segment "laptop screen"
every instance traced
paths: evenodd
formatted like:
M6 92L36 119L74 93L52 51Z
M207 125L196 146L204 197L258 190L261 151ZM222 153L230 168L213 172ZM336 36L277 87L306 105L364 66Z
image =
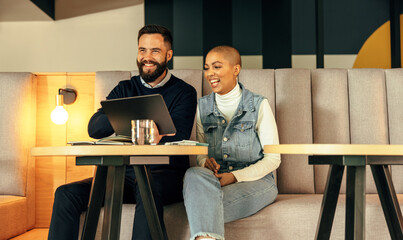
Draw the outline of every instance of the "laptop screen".
M101 101L101 105L109 120L116 134L119 135L131 136L131 120L148 119L154 120L158 128L160 135L165 134L176 133L176 129L170 115L167 107L161 95L159 94L155 94L151 95L147 95L107 100Z

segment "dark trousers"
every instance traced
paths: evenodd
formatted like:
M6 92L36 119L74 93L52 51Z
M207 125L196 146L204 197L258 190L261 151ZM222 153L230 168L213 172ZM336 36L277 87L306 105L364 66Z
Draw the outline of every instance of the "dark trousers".
M51 221L49 231L48 239L53 240L67 240L78 239L79 229L79 221L81 213L87 209L92 181L92 177L81 181L63 185L56 189ZM158 170L151 172L152 178L152 188L155 202L160 221L163 221L163 206L169 204L182 201L183 173L175 170ZM128 166L126 171L123 202L126 203L136 203L132 239L141 240L151 239L148 224L146 219L144 207L137 184L133 168Z

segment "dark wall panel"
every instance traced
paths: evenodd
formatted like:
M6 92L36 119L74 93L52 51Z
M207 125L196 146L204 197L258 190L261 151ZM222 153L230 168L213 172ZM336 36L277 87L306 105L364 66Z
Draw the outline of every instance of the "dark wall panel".
M357 54L360 49L366 40L376 29L389 20L389 0L361 0L357 1L345 0L332 1L326 0L324 3L325 54Z
M161 24L171 29L174 36L174 50L176 56L204 56L212 48L218 45L231 45L238 49L242 55L263 55L263 68L274 68L291 67L291 54L315 54L316 39L315 26L315 0L283 0L279 1L269 0L194 0L190 1L184 0L145 0L145 24L154 23ZM340 0L336 1L328 0L323 0L324 6L324 54L356 54L368 38L376 29L389 20L389 0ZM399 0L400 4L400 14L403 10L403 0Z
M391 45L391 67L394 68L401 68L401 48L400 29L401 29L400 24L400 18L399 9L400 1L398 0L390 0L390 29L391 35L390 33Z
M221 45L232 45L232 0L204 0L203 3L203 57L207 54L209 50L216 46Z
M246 1L242 0L232 0L232 37L233 47L237 48L241 55L262 55L262 13L261 8L262 0L250 0Z
M292 0L292 54L314 54L315 52L316 41L315 38L315 0L303 0L305 1L297 0Z
M324 18L325 32L324 36L325 46L325 54L357 54L361 47L372 33L383 24L389 20L389 0L358 0L354 1L348 0L339 0L335 1L329 0L324 0ZM315 54L315 0L292 0L292 54ZM403 0L400 0L400 13L403 13Z
M173 27L173 0L146 0L144 4L145 4L145 24L157 24L162 25L168 28L172 31L174 30Z
M145 24L158 24L166 27L171 30L171 31L174 36L173 11L173 0L146 0L144 4L145 4ZM173 67L173 58L168 64L168 68L172 69ZM175 42L175 37L173 40L174 44Z
M291 0L284 0L282 1L262 1L262 30L263 46L262 50L263 56L263 68L287 68L291 67L291 52L292 48L291 35Z
M203 54L203 0L194 0L190 1L186 0L173 0L173 23L175 31L173 32L175 56L202 56Z

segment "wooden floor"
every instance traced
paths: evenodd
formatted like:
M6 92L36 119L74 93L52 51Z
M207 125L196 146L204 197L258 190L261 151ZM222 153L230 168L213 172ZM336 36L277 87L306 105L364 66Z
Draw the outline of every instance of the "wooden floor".
M10 239L13 240L46 240L48 235L48 229L46 228L35 228L21 235L20 235Z

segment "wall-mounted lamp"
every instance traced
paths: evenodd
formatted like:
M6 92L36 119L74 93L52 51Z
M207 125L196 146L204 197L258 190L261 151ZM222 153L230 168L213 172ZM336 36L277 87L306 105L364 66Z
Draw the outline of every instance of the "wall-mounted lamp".
M56 124L60 125L66 123L68 119L68 114L66 110L64 109L63 105L66 104L68 105L74 103L77 97L77 92L75 89L67 88L62 88L58 90L58 95L56 95L56 108L52 111L51 116L51 120Z

